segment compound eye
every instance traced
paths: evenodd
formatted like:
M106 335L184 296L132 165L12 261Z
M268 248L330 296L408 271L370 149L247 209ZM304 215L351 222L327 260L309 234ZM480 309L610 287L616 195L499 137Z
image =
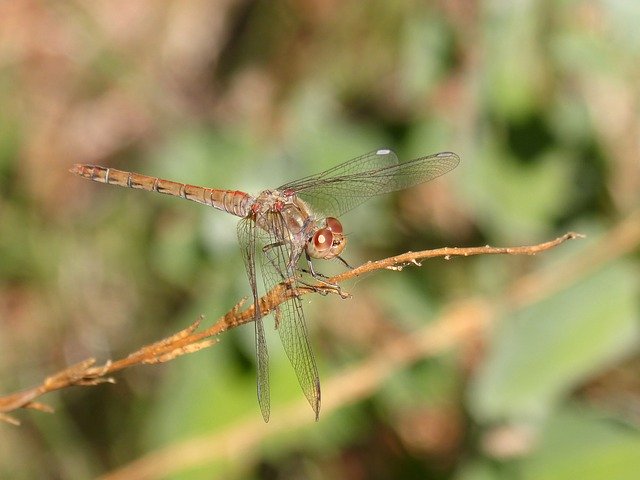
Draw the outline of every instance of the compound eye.
M326 251L332 247L333 241L334 236L332 232L329 228L324 228L318 230L313 237L313 244L316 250L320 252Z
M343 228L341 222L337 219L333 217L327 217L326 220L326 228L330 230L330 231L334 233L339 234L343 232Z

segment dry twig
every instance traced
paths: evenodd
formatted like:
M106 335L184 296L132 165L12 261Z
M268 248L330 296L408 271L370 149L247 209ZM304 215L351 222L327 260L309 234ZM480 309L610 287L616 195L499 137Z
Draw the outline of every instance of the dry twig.
M186 328L164 339L143 347L127 356L114 362L110 360L100 366L95 366L95 359L90 358L67 368L46 378L40 385L18 392L0 397L0 421L18 425L19 421L7 413L22 408L29 408L49 412L53 411L49 406L35 401L39 397L50 392L73 386L92 386L107 382L113 384L112 374L135 365L160 363L172 360L187 353L192 353L217 343L216 336L225 331L252 321L254 308L253 303L242 312L243 299L212 326L197 333L202 317ZM420 265L420 261L431 258L491 254L532 255L555 247L571 239L582 238L580 234L570 232L551 241L531 246L513 247L493 247L489 246L465 248L449 247L439 249L408 253L368 263L328 279L327 283L337 284L369 272L382 269L400 270L409 265ZM286 301L293 295L292 290L282 283L260 298L260 310L267 314L280 304ZM323 283L312 287L302 286L297 289L299 295L315 292L326 293L341 293Z
M439 316L416 330L387 338L368 356L334 374L323 382L324 401L322 410L325 417L334 411L367 398L397 372L418 360L434 356L478 338L503 314L505 305L512 309L520 309L551 295L577 281L590 271L601 266L601 262L593 262L593 258L600 258L599 251L604 247L600 241L596 247L584 249L579 256L529 274L516 280L505 293L501 300L479 297L456 301L446 307ZM282 414L277 414L268 425L254 418L239 420L219 430L175 441L151 451L120 467L101 476L99 480L153 479L204 466L219 460L248 462L256 448L267 439L312 423L314 419L309 414L307 400L302 398L278 407ZM543 249L551 248L573 237L568 234L552 242L541 245ZM640 230L631 235L637 239L640 235ZM558 267L563 272L558 282Z

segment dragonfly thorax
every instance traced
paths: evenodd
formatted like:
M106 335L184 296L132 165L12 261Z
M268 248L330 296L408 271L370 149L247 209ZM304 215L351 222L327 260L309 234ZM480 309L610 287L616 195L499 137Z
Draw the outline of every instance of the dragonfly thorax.
M335 217L327 217L320 222L314 214L309 205L292 192L288 190L265 190L260 193L251 207L251 213L256 224L261 228L273 234L278 241L283 241L293 246L293 251L300 254L304 249L310 257L321 259L331 259L339 255L346 246L346 240L341 223Z
M295 195L291 194L286 194L278 190L265 190L259 194L251 208L251 213L256 224L261 228L273 234L277 239L296 245L301 252L305 243L315 230L315 217L307 204Z

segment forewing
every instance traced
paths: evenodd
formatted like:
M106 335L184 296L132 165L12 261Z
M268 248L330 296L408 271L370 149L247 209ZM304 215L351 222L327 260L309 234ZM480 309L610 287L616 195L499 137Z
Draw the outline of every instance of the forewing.
M280 190L290 189L325 215L339 216L359 205L371 197L403 189L431 180L448 172L458 165L459 157L453 152L443 152L399 163L394 152L386 149L371 152L320 173L283 185Z
M252 293L254 308L254 318L256 353L257 385L257 394L258 400L264 420L268 422L270 414L270 390L269 367L269 359L262 316L260 309L256 277L256 250L257 246L256 241L258 230L253 220L246 218L240 221L237 228L238 238L248 277Z
M296 294L297 290L296 267L301 251L294 251L291 243L280 241L286 237L285 224L280 214L272 213L267 221L273 228L267 235L271 241L266 243L262 265L265 287L268 292L279 283L286 282L292 295L290 299L280 305L276 313L276 327L279 333L283 347L293 367L304 394L315 412L316 420L319 416L320 402L320 383L316 364L309 340L301 300Z

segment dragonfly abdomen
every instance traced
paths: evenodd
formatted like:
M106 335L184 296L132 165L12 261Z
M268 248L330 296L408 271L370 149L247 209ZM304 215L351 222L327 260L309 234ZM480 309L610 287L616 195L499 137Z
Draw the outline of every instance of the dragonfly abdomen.
M69 171L80 176L97 182L129 188L155 192L162 194L179 197L188 200L207 205L240 217L247 217L253 198L247 193L235 190L221 190L202 187L181 183L141 174L93 165L84 165L76 164Z

